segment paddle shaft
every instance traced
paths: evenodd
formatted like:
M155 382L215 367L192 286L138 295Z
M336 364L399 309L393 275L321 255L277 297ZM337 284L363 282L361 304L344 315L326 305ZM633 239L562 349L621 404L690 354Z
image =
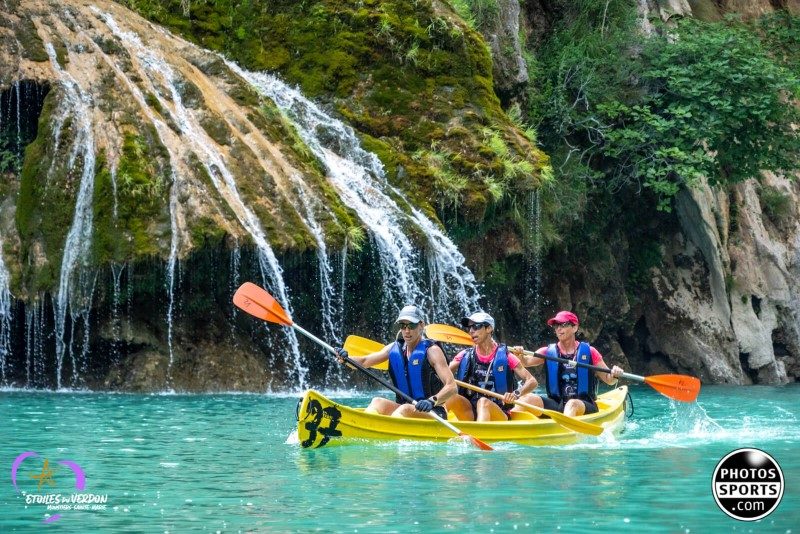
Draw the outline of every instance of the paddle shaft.
M577 432L596 436L601 434L604 429L598 425L573 418L557 411L541 408L515 399L514 404L533 411L535 415L545 415L549 417L558 424L570 430ZM456 379L456 383L460 386L478 392L482 394L500 399L505 398L502 394L479 387Z
M381 384L408 402L415 406L417 401L384 379L369 372L367 368L348 356L343 358L346 362ZM326 349L338 357L340 357L333 347L296 324L292 323L291 327L295 329L303 335ZM432 411L428 414L438 421L443 424L457 435L464 435L460 430Z
M554 356L540 354L532 351L524 350L523 354L562 363L574 365L605 373L611 373L610 369L594 365ZM620 376L624 378L638 382L645 382L645 377L624 372Z

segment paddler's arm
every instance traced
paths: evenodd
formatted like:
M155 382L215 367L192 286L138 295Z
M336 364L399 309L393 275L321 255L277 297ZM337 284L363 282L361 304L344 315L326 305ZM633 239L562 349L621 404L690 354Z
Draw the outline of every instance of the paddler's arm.
M390 349L391 351L392 344L389 344L379 351L369 354L362 358L352 358L365 367L371 367L381 363L388 360Z
M595 365L611 370L611 373L596 371L595 374L599 379L609 385L615 385L618 381L618 377L622 375L624 372L623 368L615 365L612 367L608 366L604 361L603 357L598 353L599 357L596 361Z
M464 349L457 354L453 359L448 366L452 373L456 373L464 356L466 349Z
M518 389L513 392L507 392L504 396L503 400L505 404L512 404L521 397L533 391L537 387L538 382L534 376L525 368L523 363L521 361L514 369L514 373L518 379L524 381L522 385Z
M348 367L353 368L353 366L346 363L345 356L355 361L364 367L368 368L379 364L387 360L392 346L392 343L384 347L379 351L371 353L363 357L358 357L350 356L344 348L340 347L334 349L337 355L337 359L340 364L348 365Z
M543 364L545 360L542 358L528 354L525 354L523 346L513 346L508 349L513 353L519 358L522 363L524 367L534 367L539 366ZM535 353L540 354L542 350L547 350L545 349L541 349Z
M428 360L444 385L434 396L436 397L434 405L442 405L457 392L457 388L453 374L448 365L444 354L441 348L434 344L428 348L427 355Z

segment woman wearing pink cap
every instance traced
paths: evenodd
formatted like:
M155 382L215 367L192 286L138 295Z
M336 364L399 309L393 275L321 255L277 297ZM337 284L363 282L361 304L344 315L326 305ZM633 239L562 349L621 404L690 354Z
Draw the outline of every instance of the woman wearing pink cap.
M555 330L559 342L537 349L536 354L572 360L570 364L528 355L520 356L526 368L545 364L545 384L548 397L531 396L531 404L548 409L560 411L569 416L575 416L598 412L596 401L598 379L610 385L615 385L619 376L625 371L617 365L613 366L610 373L595 371L576 365L577 362L608 368L599 351L588 343L576 341L576 335L579 322L577 315L569 311L560 311L546 322ZM513 347L511 351L520 352L522 347Z

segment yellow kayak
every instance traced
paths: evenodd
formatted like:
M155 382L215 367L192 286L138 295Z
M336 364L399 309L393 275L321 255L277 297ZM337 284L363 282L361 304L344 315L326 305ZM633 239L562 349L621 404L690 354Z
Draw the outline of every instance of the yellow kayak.
M364 412L364 408L352 408L332 401L315 390L308 390L300 402L297 413L298 423L298 440L303 448L312 448L357 443L367 440L395 440L446 441L454 438L454 433L442 424L432 419L399 418ZM572 443L589 437L567 429L548 418L541 419L529 414L512 412L512 420L499 422L460 422L451 418L450 422L463 432L486 442L512 442L525 445L558 445ZM621 386L597 397L598 413L578 417L578 419L605 427L604 432L618 433L624 427L627 386Z

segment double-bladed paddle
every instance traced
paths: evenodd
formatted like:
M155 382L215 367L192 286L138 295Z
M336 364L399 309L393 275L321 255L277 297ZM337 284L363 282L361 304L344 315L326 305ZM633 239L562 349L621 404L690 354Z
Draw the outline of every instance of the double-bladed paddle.
M685 375L670 374L646 376L641 376L629 373L622 373L621 377L633 381L647 384L663 395L676 400L686 402L694 402L699 394L701 384L698 378ZM469 335L456 327L442 324L432 324L425 327L425 333L431 339L455 344L470 345L474 343ZM540 354L525 350L524 354L548 360L574 364L575 362L559 357ZM610 373L610 369L580 362L575 365L601 372Z
M595 435L599 435L605 430L601 426L591 423L579 420L556 411L542 408L519 401L514 403L528 409L536 415L547 415L556 423L570 430L580 433ZM384 347L380 343L366 338L351 335L346 339L344 347L350 355L363 356L380 350ZM468 389L471 389L488 396L502 399L504 395L463 382L456 380L457 384Z
M296 324L292 320L274 297L262 288L250 282L246 282L234 293L233 302L236 306L249 314L266 321L290 327L337 356L336 350L330 345L315 336ZM380 383L413 405L417 405L415 400L385 380L371 373L354 359L344 356L344 361ZM445 426L457 435L469 441L482 450L494 450L491 446L474 437L464 433L450 423L433 412L429 412L430 416Z
M345 341L344 347L350 356L351 357L361 358L374 352L378 352L384 348L384 345L370 339L354 335L349 335ZM388 370L388 360L370 367L372 368L382 370Z

